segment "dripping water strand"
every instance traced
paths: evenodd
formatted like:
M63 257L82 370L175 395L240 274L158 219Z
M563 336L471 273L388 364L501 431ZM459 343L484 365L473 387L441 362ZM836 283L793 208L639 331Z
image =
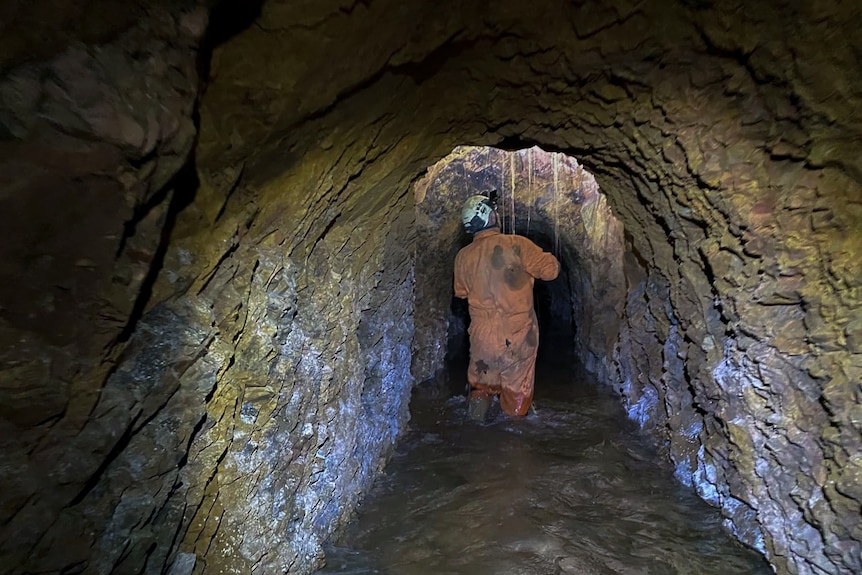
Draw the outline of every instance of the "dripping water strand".
M511 222L510 229L512 234L515 234L515 184L515 160L516 152L509 153L510 161L510 171L511 187L510 191L511 211Z
M500 160L498 178L498 187L500 195L500 199L499 203L500 207L500 227L502 233L506 233L506 204L504 180L504 166L503 164L504 160L503 156L500 156Z
M529 235L531 222L531 216L532 206L534 199L534 195L532 187L532 148L527 149L527 160L528 166L527 170L528 182L528 200L527 202L528 206L527 229L527 235Z
M560 254L559 226L558 219L559 214L558 211L558 155L556 152L552 154L553 172L553 209L554 231L554 244L555 254L558 258Z
M492 149L489 145L484 148L485 154L485 159L483 173L483 185L487 186L492 183L495 178L492 168L493 161L492 156ZM504 214L498 213L498 218L504 218ZM503 222L498 221L502 229ZM499 189L499 185L491 187Z

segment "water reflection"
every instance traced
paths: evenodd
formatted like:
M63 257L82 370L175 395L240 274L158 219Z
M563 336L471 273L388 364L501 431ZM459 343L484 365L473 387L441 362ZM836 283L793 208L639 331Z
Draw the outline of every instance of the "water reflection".
M528 575L532 574L625 575L766 575L773 572L758 555L733 540L722 528L720 514L672 479L672 471L655 463L655 453L624 418L615 398L590 385L537 386L537 413L517 421L499 414L484 426L467 421L463 398L445 400L417 395L413 399L411 429L355 520L336 544L327 549L327 567L318 573L417 575Z

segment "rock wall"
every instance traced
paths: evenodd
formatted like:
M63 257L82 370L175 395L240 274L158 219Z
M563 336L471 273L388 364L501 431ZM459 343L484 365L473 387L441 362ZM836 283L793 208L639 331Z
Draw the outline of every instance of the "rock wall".
M128 477L109 484L111 462L123 453L133 435L155 437L156 428L148 424L186 369L167 374L164 382L149 381L139 389L131 384L128 372L150 369L130 363L119 369L118 360L137 322L146 293L166 248L165 237L178 208L187 201L182 171L192 153L196 132L192 116L199 95L198 50L207 25L207 11L194 8L171 10L127 6L129 19L90 20L87 29L72 26L74 8L67 6L20 6L4 14L4 46L0 92L0 282L0 445L2 478L0 563L8 570L56 572L63 568L80 571L90 560L111 510L91 514L88 495L116 488L115 497L130 485ZM160 348L171 354L194 353L201 334L190 330L176 334ZM149 334L177 324L167 312L161 316L169 325L144 327ZM71 44L61 28L74 39L100 40L99 45ZM114 550L97 561L112 561ZM26 62L34 54L47 59Z
M291 2L219 3L220 45L201 54L208 85L199 105L198 58L205 17L189 8L146 9L134 2L122 24L56 38L28 64L15 47L0 79L4 237L0 299L3 477L2 562L18 571L157 571L174 564L176 573L258 568L307 573L319 560L316 544L347 515L404 419L402 395L409 385L410 247L408 187L421 171L460 144L539 145L575 155L595 176L627 233L622 319L597 313L580 349L590 366L619 391L631 413L664 444L680 475L723 509L740 538L763 551L780 574L860 572L860 307L862 87L858 75L860 7L851 1L799 5L793 2L562 2L381 2ZM355 419L366 384L392 401L384 415L365 397L372 420ZM334 463L370 472L343 484ZM360 427L380 438L368 452L357 448ZM25 13L48 12L54 2L39 0ZM332 494L351 493L335 509ZM579 293L595 294L595 278Z
M63 494L38 493L5 525L4 556L16 573L79 570L96 573L137 571L204 572L308 572L321 564L323 541L350 518L349 513L384 463L408 417L407 404L411 387L410 348L413 332L411 235L412 205L402 199L346 226L336 225L310 246L289 253L284 247L294 230L268 230L258 237L253 213L237 230L249 244L232 244L197 277L166 274L165 285L181 291L146 312L105 384L83 430L59 445L74 461L61 460L63 473L86 480L68 501ZM207 252L177 238L176 256L192 269ZM94 471L80 455L92 451L105 459ZM36 473L35 465L22 463L20 472ZM65 504L54 516L49 503ZM388 234L374 234L386 222ZM103 444L108 453L94 452Z
M254 242L254 254L244 254L241 248L216 266L200 296L210 303L218 334L206 357L224 358L211 375L213 386L208 397L196 407L202 413L196 435L172 450L187 450L188 463L173 502L182 521L174 544L181 558L197 564L197 571L307 572L320 564L322 542L349 518L349 514L384 462L408 416L410 349L413 331L411 302L413 270L407 233L413 212L402 204L389 207L383 214L396 220L389 235L374 237L370 230L381 225L379 221L334 228L313 247L303 267L281 251L289 231Z
M246 184L241 170L184 169L194 144L197 91L195 40L205 31L205 12L155 13L113 41L92 49L76 45L47 64L25 64L11 71L4 85L8 156L4 156L9 229L5 266L3 301L3 521L0 560L12 573L57 572L310 572L322 562L321 543L349 519L351 511L383 465L407 419L413 327L412 203L406 196L371 190L371 207L350 196L350 171L307 179L309 173L342 160L362 167L362 157L338 152L324 158L311 157L278 180ZM48 206L64 195L75 198L70 211ZM141 115L147 142L121 140L137 135L136 118ZM55 89L54 67L65 74L64 93ZM186 101L173 96L178 74ZM230 207L217 193L242 200ZM51 306L56 291L68 298ZM66 114L58 120L43 110ZM90 128L67 127L60 120Z

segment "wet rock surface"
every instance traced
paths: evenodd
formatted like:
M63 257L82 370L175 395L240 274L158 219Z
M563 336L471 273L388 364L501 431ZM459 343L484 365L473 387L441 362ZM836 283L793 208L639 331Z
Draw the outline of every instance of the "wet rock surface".
M207 17L184 3L142 10L133 2L122 22L74 32L59 24L51 44L25 62L37 35L10 49L0 80L0 128L3 248L0 289L0 392L2 396L2 563L14 571L127 572L309 571L321 561L319 542L341 524L383 460L405 419L412 335L409 184L457 144L539 145L573 154L592 172L625 230L624 289L620 321L602 312L581 323L580 354L588 366L619 392L631 416L651 432L684 480L721 508L742 540L762 550L779 574L855 573L860 571L860 321L862 89L858 75L858 2L799 5L790 2L568 3L461 2L456 5L386 2L258 3L238 14L221 4L219 45L200 53ZM38 1L25 13L51 12L52 2ZM596 277L579 293L598 294ZM200 56L208 85L201 99Z

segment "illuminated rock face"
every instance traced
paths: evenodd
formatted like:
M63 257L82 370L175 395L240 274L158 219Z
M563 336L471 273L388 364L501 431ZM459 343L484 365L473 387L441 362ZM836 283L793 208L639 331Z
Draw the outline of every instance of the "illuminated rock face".
M0 123L3 251L0 296L0 381L3 453L2 558L14 571L158 571L173 564L175 572L308 572L320 561L319 542L343 522L382 464L406 419L413 331L412 180L457 144L540 145L572 154L594 173L624 231L623 281L599 298L594 279L578 289L600 301L613 301L618 315L597 312L576 345L585 363L620 394L630 414L665 447L682 480L722 507L739 538L763 550L779 573L860 573L862 277L861 131L857 5L851 1L805 7L773 0L742 7L733 2L583 2L460 2L446 9L434 2L259 3L260 11L213 11L206 41L206 16L166 2L128 5L122 24L64 35L46 24L37 62L24 61L40 31L24 12L12 14L27 31L2 60ZM56 2L31 2L46 15Z

